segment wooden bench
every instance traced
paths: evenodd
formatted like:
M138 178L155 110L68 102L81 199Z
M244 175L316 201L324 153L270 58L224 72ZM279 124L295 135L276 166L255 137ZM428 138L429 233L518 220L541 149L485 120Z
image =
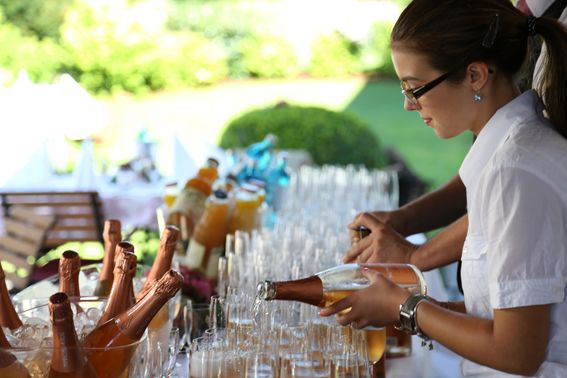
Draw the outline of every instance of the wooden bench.
M87 191L85 192L0 192L0 199L4 217L3 218L6 235L0 237L0 259L14 265L19 270L18 274L6 272L7 276L18 290L25 287L30 280L33 272L33 263L40 253L68 242L102 241L103 219L101 203L97 192Z

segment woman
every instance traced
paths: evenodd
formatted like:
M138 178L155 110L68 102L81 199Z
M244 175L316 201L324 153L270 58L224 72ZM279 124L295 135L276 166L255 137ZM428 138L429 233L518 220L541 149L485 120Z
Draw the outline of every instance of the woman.
M353 323L357 326L399 324L404 329L435 340L465 358L461 367L464 376L502 377L513 375L549 377L567 377L567 160L567 32L557 21L547 18L526 17L507 0L414 0L402 13L392 32L392 56L396 71L401 80L406 110L416 111L440 138L451 138L469 130L478 137L458 171L467 193L468 229L462 255L462 276L465 302L442 306L430 298L412 295L377 273L365 272L372 285L320 312L325 317L349 307L353 309L338 319L341 324ZM516 83L534 36L541 36L546 46L546 59L537 91L520 92Z

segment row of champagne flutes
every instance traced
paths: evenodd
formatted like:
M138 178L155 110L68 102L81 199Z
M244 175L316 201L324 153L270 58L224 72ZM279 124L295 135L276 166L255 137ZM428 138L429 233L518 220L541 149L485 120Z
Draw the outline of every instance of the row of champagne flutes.
M291 184L279 197L277 218L273 229L250 233L238 232L227 237L226 256L219 261L219 298L215 299L217 309L210 313L212 319L222 318L202 336L192 342L191 377L231 377L235 376L254 377L367 377L370 373L370 362L375 362L383 350L385 334L383 329L375 331L359 331L340 326L332 319L321 319L315 307L293 302L274 302L254 303L257 282L267 279L277 281L298 279L339 264L340 259L351 244L346 226L358 212L368 209L390 209L397 206L397 178L393 172L358 169L352 168L324 167L320 168L303 168L292 175ZM379 348L369 349L369 342L374 342ZM298 343L292 341L296 331Z
M202 336L192 340L191 345L190 378L220 377L224 378L243 377L269 378L330 377L352 378L369 377L370 373L369 357L367 353L367 332L339 326L331 319L322 319L317 317L315 308L304 304L276 302L266 304L258 314L253 313L252 304L255 298L251 295L230 289L226 298L214 297L211 302L209 322L210 328L205 331Z

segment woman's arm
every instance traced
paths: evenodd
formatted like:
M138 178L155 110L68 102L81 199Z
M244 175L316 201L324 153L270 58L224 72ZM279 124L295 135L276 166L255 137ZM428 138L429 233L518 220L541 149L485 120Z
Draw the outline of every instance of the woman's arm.
M463 357L480 364L509 373L529 376L535 374L543 360L548 340L549 324L549 305L533 306L494 310L494 320L484 319L466 315L447 310L427 301L423 301L419 304L417 312L417 323L420 329L427 335Z
M485 319L446 309L432 301L422 301L417 308L417 323L423 333L465 358L480 364L499 370L514 374L533 375L542 363L548 341L549 323L549 305L532 306L494 310L494 319ZM347 314L338 316L339 323L343 325L354 323L356 327L364 327L368 325L383 326L399 323L399 306L411 295L408 291L398 286L379 273L365 270L364 274L370 281L371 285L321 311L321 316L329 316L348 308L352 308Z

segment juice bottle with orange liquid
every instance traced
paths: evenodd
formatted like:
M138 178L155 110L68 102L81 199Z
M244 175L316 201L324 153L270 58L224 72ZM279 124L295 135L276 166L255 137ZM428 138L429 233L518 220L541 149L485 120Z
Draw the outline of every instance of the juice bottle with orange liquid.
M187 250L185 263L189 268L202 270L210 278L216 278L218 273L218 261L220 257L224 252L225 240L227 233L228 220L230 212L230 204L225 191L216 191L207 199L204 212L196 226Z
M209 158L205 166L199 169L196 176L188 180L181 192L177 196L168 213L167 224L172 224L178 227L182 232L181 239L188 240L192 235L195 227L203 213L207 197L212 193L212 186L218 175L218 161L213 158Z
M250 232L258 227L258 223L259 210L261 203L257 187L246 183L243 183L236 193L234 207L228 223L228 233L233 234L236 230Z

